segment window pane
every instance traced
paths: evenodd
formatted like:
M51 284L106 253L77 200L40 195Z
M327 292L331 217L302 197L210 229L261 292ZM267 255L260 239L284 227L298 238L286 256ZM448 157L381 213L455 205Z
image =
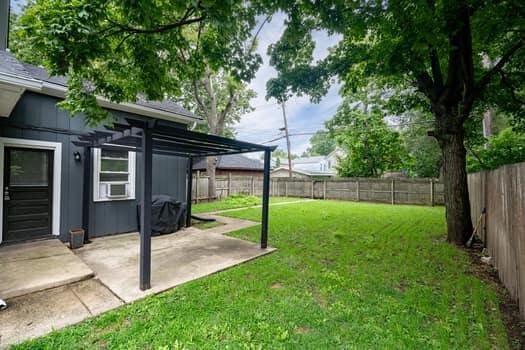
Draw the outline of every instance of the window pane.
M12 149L10 151L10 185L17 186L48 186L49 159L48 152Z
M106 157L111 158L115 158L128 159L129 154L127 151L113 150L102 149L101 152L101 156L102 158Z
M101 159L101 171L108 171L123 172L127 172L128 170L128 160L125 160Z
M110 173L100 173L100 181L103 182L123 182L128 181L128 174Z

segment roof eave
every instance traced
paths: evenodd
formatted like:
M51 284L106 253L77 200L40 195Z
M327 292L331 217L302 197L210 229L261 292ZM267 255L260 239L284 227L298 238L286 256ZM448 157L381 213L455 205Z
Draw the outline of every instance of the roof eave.
M205 120L198 118L193 118L180 114L147 107L132 103L114 103L101 96L97 96L97 101L100 106L105 108L122 111L169 121L187 124L195 123L200 124L204 124ZM50 96L61 98L65 98L67 90L67 87L57 84L17 76L2 72L0 72L0 83L4 83L20 87L26 90L35 92Z

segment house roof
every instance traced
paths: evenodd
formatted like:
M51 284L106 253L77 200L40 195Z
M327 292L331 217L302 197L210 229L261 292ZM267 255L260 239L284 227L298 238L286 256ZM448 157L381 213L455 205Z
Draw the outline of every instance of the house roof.
M318 176L319 177L335 177L337 173L333 172L329 172L313 171L309 170L292 168L292 172L294 173L301 174L307 176L314 177ZM273 169L271 173L274 173L280 171L284 171L288 172L288 167L284 166L286 167L279 167L275 169Z
M217 156L217 169L232 170L241 170L262 171L264 170L264 166L262 162L256 159L253 159L240 154L235 154L231 155ZM206 158L200 158L193 166L193 170L206 170Z
M33 91L60 97L64 97L68 84L67 78L63 76L50 76L48 72L45 68L33 65L17 60L13 55L6 51L0 50L0 82L6 82L14 85L18 85ZM148 100L142 96L138 96L136 101L128 103L113 103L102 98L98 98L100 105L107 108L128 111L136 114L148 116L161 119L174 120L180 122L203 122L202 118L185 109L171 100L155 101Z
M302 157L294 159L292 159L292 164L301 164L318 163L322 161L327 157L324 156L314 156L310 157Z

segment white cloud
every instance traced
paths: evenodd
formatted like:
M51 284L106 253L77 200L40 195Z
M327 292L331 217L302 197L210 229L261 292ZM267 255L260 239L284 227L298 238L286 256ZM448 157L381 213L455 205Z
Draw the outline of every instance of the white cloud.
M285 134L278 129L284 126L281 107L273 99L268 101L265 99L266 93L266 82L271 78L276 76L277 72L269 64L269 58L266 53L269 45L279 40L284 29L284 14L273 15L272 21L264 26L259 37L258 53L263 57L263 63L255 78L249 86L257 93L257 97L251 101L256 110L242 117L240 121L235 127L238 139L253 142L260 143L271 140ZM333 116L341 100L338 94L339 85L334 85L319 104L312 104L307 96L294 97L287 101L286 110L290 134L305 133L312 133L323 128L324 122ZM317 43L313 55L315 61L322 59L328 54L328 49L339 41L340 37L336 36L328 36L325 32L317 31L312 34ZM291 136L291 148L293 153L300 154L308 148L310 135ZM286 143L285 138L271 143L277 145L282 149L286 149Z

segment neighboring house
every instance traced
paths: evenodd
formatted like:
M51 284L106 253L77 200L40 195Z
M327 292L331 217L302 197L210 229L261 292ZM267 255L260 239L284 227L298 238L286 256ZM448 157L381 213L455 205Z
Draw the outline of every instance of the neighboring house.
M139 199L140 158L133 152L94 148L91 159L85 159L84 148L75 146L72 142L94 129L87 127L83 116L73 117L55 105L63 99L67 90L67 80L62 77L50 77L44 69L18 61L8 52L0 50L0 174L0 184L4 192L4 200L0 202L0 243L56 236L66 241L70 229L82 227L84 172L84 162L92 162L92 172L88 178L92 179L92 197L89 204L89 229L90 237L126 232L137 231L137 206ZM134 103L115 104L100 98L98 102L120 123L131 117L140 120L158 120L158 124L186 129L188 124L201 123L201 119L171 101L154 102L140 99ZM153 154L153 194L166 194L185 202L187 159L174 156ZM104 131L102 127L96 130Z
M292 160L292 176L297 178L316 177L335 177L337 174L337 166L340 157L344 156L344 152L338 148L326 156L317 156L296 158ZM272 171L272 177L288 177L289 175L287 161Z
M274 178L285 178L289 177L289 172L288 167L279 167L277 168L272 170L271 173L271 177ZM306 179L312 177L313 175L308 172L294 169L292 171L292 177L297 178Z
M235 154L231 155L217 156L216 176L226 176L230 174L234 176L263 176L264 164L259 160L250 158L240 154ZM202 175L206 175L206 158L200 158L193 166L193 173L200 171Z

